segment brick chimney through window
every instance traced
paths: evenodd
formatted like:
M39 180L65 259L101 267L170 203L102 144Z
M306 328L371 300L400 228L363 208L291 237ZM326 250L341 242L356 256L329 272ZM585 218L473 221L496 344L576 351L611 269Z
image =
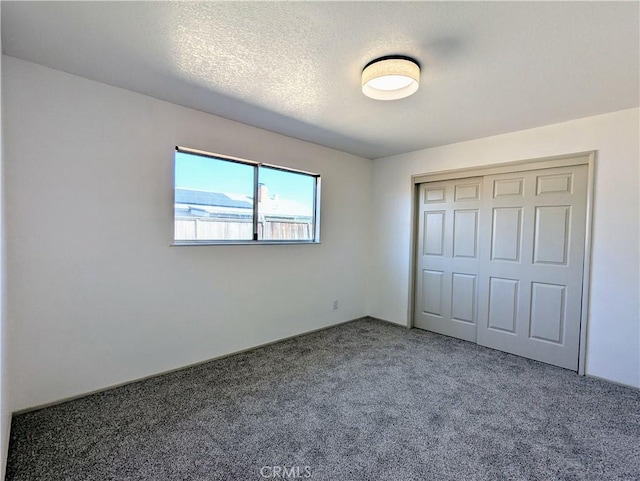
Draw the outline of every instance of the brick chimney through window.
M267 185L263 183L259 183L258 186L258 202L260 203L264 201L266 202L268 199L268 189Z

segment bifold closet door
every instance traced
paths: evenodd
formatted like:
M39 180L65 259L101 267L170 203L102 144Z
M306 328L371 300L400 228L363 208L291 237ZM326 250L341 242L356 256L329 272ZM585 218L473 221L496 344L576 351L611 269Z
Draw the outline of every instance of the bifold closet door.
M483 178L480 215L483 220L480 237L479 279L477 340L478 344L574 370L578 368L585 234L587 187L587 165L487 176Z
M476 341L478 274L478 258L480 215L479 209L482 192L482 178L469 178L458 180L422 184L420 188L417 253L417 271L414 313L414 326L447 335L474 342Z

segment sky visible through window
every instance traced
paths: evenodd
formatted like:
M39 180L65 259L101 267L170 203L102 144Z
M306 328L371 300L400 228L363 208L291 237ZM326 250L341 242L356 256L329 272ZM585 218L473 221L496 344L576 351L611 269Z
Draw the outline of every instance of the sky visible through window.
M188 153L176 152L175 157L175 187L180 188L213 192L253 195L253 167L249 165L222 161ZM259 169L259 182L268 186L268 196L277 195L284 199L290 199L306 204L313 201L314 184L315 180L312 176L298 174L272 169L266 167Z

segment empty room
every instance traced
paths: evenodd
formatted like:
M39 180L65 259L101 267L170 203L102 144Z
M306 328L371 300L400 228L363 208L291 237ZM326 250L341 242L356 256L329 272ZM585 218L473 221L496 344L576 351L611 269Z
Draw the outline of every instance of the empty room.
M367 2L317 1L105 2L1 1L0 204L0 478L9 481L164 481L296 479L329 480L639 480L640 474L640 4L636 2Z

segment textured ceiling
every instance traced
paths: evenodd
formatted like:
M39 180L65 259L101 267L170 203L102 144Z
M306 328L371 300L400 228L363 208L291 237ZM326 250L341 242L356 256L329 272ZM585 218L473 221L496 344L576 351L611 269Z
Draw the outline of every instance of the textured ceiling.
M369 158L374 158L639 106L640 8L637 2L172 2L2 2L2 44L4 53L78 75ZM420 90L413 97L391 102L374 101L360 94L360 71L368 61L390 53L415 57L423 66Z

